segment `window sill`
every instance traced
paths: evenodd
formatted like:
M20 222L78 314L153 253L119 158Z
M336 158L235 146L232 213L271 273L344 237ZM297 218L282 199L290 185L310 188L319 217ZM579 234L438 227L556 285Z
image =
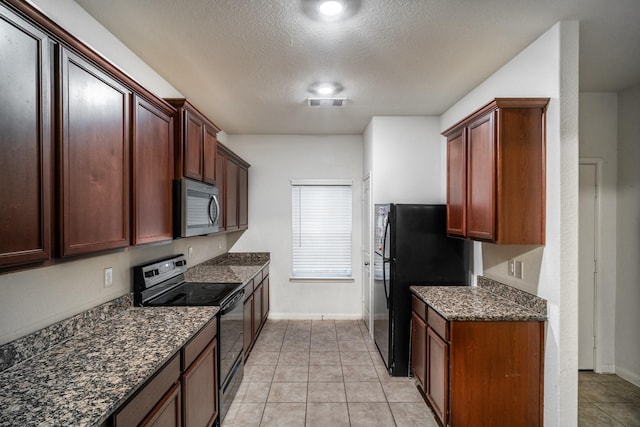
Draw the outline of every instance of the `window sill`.
M355 281L354 277L316 277L290 277L288 282L311 283L326 282L330 282L339 283L337 282L351 283Z

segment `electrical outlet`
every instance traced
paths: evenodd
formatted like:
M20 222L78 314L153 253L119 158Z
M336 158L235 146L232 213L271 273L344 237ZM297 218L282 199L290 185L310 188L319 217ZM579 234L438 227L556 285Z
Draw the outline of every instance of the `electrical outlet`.
M193 255L193 249L192 247L188 247L188 259L191 259Z
M511 260L508 260L508 275L510 276L514 276L515 274L514 260L513 259L509 259Z
M109 267L104 269L104 288L112 286L113 282L113 271L112 267Z
M524 278L523 277L523 264L521 260L516 260L515 263L515 278L520 279Z

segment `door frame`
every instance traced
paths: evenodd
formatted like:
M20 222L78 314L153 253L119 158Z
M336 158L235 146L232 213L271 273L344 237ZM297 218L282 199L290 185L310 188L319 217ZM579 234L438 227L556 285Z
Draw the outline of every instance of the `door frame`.
M361 254L366 251L369 255L368 259L362 259L361 269L363 270L362 279L362 300L361 304L363 319L365 321L364 316L365 312L364 308L364 304L366 300L365 295L365 289L369 291L368 299L369 303L369 318L367 324L369 325L368 332L370 337L373 338L373 255L372 251L374 226L373 223L373 199L372 195L373 189L372 181L373 179L370 170L362 179L361 183L362 201L362 210L363 208L362 219L367 212L368 214L368 222L369 226L367 230L362 229ZM365 182L368 182L369 190L369 201L368 206L365 206L364 193ZM365 283L366 278L364 274L365 262L368 262L369 273L368 288ZM369 247L365 249L366 237L368 235Z
M602 194L602 178L603 159L594 157L579 157L579 165L591 165L595 166L596 183L595 195L596 199L595 204L595 228L594 235L595 243L596 271L594 289L594 311L593 315L594 327L594 362L593 367L594 372L599 373L603 371L601 365L600 342L602 322L600 317L602 312L603 291L600 285L600 274L602 262L602 251L601 247L602 237L601 204ZM577 242L580 243L580 235Z

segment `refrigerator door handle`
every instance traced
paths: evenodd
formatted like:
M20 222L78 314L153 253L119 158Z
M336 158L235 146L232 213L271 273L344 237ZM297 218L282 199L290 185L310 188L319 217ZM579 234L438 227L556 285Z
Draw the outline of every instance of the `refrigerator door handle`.
M387 218L385 226L384 234L383 239L383 247L382 256L383 260L382 267L383 283L385 295L387 311L389 308L389 295L390 291L387 290L386 270L385 266L390 263L390 258L386 257L387 253L387 249L386 245L387 241L387 235L390 225Z

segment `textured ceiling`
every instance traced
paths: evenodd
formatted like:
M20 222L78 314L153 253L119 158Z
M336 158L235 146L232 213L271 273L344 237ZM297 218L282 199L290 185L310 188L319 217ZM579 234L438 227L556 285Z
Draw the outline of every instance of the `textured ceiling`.
M557 22L564 20L580 20L580 91L617 91L640 82L640 0L361 0L357 13L345 21L336 23L316 22L304 14L302 0L75 0L86 10L228 133L279 134L361 134L373 115L440 115L457 101ZM338 96L350 99L343 108L311 108L306 105L309 84L325 80L339 82L345 89Z

